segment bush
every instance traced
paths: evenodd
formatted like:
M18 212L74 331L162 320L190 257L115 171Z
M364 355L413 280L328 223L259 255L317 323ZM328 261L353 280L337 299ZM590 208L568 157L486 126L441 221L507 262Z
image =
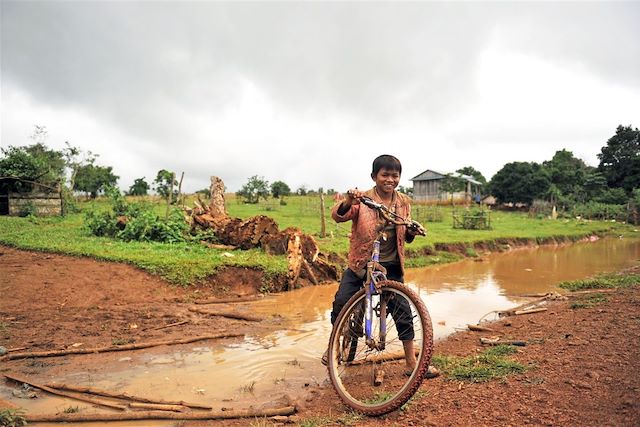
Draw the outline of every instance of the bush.
M88 211L85 215L85 224L91 233L97 236L104 236L116 238L127 241L154 241L172 243L181 242L191 239L188 235L189 227L179 210L174 208L167 219L160 218L153 210L151 206L143 203L128 204L118 189L109 189L108 194L111 198L111 211L103 212Z
M598 203L600 202L591 201L583 204L578 204L573 207L570 214L574 217L580 217L585 219L602 220L612 220L625 221L627 218L627 208L625 205Z

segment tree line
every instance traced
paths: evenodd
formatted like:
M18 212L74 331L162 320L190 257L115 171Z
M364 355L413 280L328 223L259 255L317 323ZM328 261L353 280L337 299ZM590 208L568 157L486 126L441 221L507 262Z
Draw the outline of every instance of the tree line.
M636 127L619 125L613 136L608 139L598 155L599 163L597 167L590 166L565 149L556 152L552 159L541 163L531 162L511 162L504 165L488 182L473 165L458 169L458 173L470 176L480 183L482 195L493 195L501 203L521 203L529 206L537 200L544 200L565 209L580 203L593 202L608 204L623 204L631 200L640 200L640 132ZM92 198L117 185L119 177L114 174L112 166L99 165L97 154L74 147L67 142L63 150L53 150L46 146L47 130L42 126L36 126L31 137L33 144L25 146L11 146L1 149L0 166L0 177L11 177L19 179L5 179L0 184L0 191L31 191L34 182L68 193L81 192ZM270 183L261 176L251 176L236 194L248 203L256 203L261 199L271 197L282 200L291 194L304 195L321 193L334 194L334 190L309 190L303 185L293 192L288 184L280 180ZM162 197L176 199L178 183L174 172L161 168L150 186L145 177L135 179L127 193L132 195L146 196L152 188ZM458 178L445 181L444 187L448 192L458 191L461 184ZM411 188L400 187L399 191L411 194ZM208 196L208 188L198 191Z

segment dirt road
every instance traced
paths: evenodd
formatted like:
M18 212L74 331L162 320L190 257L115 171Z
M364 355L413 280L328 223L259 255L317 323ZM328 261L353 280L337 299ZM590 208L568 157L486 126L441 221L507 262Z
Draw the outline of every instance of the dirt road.
M496 381L472 384L453 381L442 377L425 382L416 396L405 409L377 419L368 419L349 413L326 382L289 397L298 407L297 422L305 419L308 425L404 426L415 425L459 426L530 425L597 425L636 426L640 422L640 287L636 287L607 294L607 299L589 308L570 308L575 299L550 303L548 312L508 318L492 326L502 335L529 342L513 358L528 367L527 372ZM61 349L77 345L88 347L183 338L231 329L237 332L278 329L277 319L256 323L196 315L188 310L195 300L213 296L250 295L256 293L261 279L252 271L230 271L197 288L177 288L130 266L0 247L0 345L10 349L24 347L29 351ZM474 356L484 349L479 343L480 333L460 332L436 344L436 355ZM72 369L73 363L35 363L27 360L0 361L0 372L14 372L35 377ZM248 420L217 422L187 422L186 425L249 425ZM99 370L101 361L99 355L90 355L86 358ZM178 327L157 327L187 320ZM57 357L67 361L85 356Z

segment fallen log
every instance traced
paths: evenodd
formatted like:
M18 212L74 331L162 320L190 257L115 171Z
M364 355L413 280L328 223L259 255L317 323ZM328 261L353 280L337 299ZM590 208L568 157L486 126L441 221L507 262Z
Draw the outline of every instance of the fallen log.
M265 319L261 317L248 314L240 313L232 311L220 311L208 310L197 307L190 307L189 311L201 314L209 315L214 316L219 316L233 319L257 322L264 320Z
M255 301L259 299L255 296L246 297L226 298L225 299L213 298L201 300L194 301L194 303L199 305L212 304L230 303L249 302Z
M105 390L98 389L82 386L54 383L50 383L45 386L60 390L66 390L75 392L92 394L100 396L137 402L166 405L178 405L194 409L213 410L212 406L201 404L182 401L169 401L161 399L153 399L132 395L125 392L121 393L112 392Z
M486 338L480 338L480 343L483 345L489 345L493 346L502 345L527 346L525 341L517 340L505 340Z
M231 333L223 332L218 334L189 338L179 340L161 341L115 346L81 349L72 349L36 352L10 353L0 358L0 360L4 359L9 360L28 358L35 358L52 357L68 355L83 354L124 351L143 349L157 346L186 344L199 341L235 337L242 336L245 334L237 333Z
M51 388L44 385L41 385L14 374L5 374L3 375L10 380L29 385L52 394L89 403L110 408L124 411L127 407L116 404L85 396L69 393Z
M87 414L80 413L64 414L66 413L47 415L25 415L26 422L86 422L151 420L205 420L228 419L263 417L284 416L293 415L295 412L295 407L291 406L286 407L258 410L251 409L245 410L229 410L217 412L207 412L179 413L160 411L141 411L121 413Z

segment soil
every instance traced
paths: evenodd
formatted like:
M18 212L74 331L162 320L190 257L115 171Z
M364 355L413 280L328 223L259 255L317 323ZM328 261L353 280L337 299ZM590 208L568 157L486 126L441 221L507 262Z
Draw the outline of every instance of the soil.
M344 425L347 421L356 426L488 425L601 425L630 426L640 425L640 320L640 286L607 293L608 300L589 308L570 308L577 298L551 302L546 312L506 318L490 326L506 338L528 341L513 358L529 368L525 373L486 383L461 383L442 377L425 381L416 395L404 409L379 418L356 418L341 404L328 382L290 398L298 407L298 414L290 420L334 420L328 424L310 425ZM97 347L114 344L188 338L222 331L249 332L276 330L280 326L277 318L258 323L198 315L187 310L196 299L256 295L261 281L260 273L252 270L228 269L204 284L187 288L176 287L128 265L0 247L0 345L10 349L25 347L30 351L61 349L72 346ZM484 350L478 342L483 333L463 331L435 344L435 354L459 356L475 355ZM71 364L44 359L40 365L27 360L0 361L0 371L37 376L42 370L69 369ZM216 422L187 422L181 425L248 425L247 420ZM98 370L101 366L100 354L67 356L54 359L86 358ZM156 328L184 320L190 321L178 328Z

